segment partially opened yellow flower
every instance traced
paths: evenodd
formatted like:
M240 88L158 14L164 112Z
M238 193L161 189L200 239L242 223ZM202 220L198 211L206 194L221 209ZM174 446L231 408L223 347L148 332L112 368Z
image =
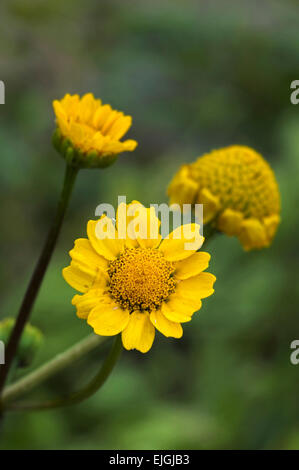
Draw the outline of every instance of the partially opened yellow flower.
M198 203L203 204L203 211L204 223L209 223L219 230L230 236L238 237L245 250L256 249L266 247L271 243L280 221L280 197L278 185L272 169L262 156L252 149L244 146L232 146L226 148L215 150L198 158L194 163L183 165L173 179L168 188L168 194L170 198L170 203L177 203L181 205Z
M107 166L113 162L119 153L126 151L133 151L136 147L138 143L134 140L120 140L126 133L131 126L132 122L131 116L127 116L123 113L112 109L110 105L103 105L100 99L96 99L91 92L83 96L66 94L60 101L56 100L52 103L55 111L57 128L54 134L53 141L56 148L65 157L69 164L77 165L81 167L102 167Z
M216 277L203 271L208 267L210 254L197 251L204 241L199 232L199 226L193 223L176 228L167 238L162 239L160 233L160 222L155 214L154 208L147 209L137 201L127 205L123 203L119 205L116 218L116 226L106 215L98 220L89 220L87 227L88 238L77 239L70 253L72 260L70 265L62 271L66 281L84 295L75 295L71 303L77 307L77 315L87 321L97 335L110 336L121 333L124 347L129 350L134 348L144 353L150 349L153 343L156 329L167 337L181 338L183 332L181 324L190 321L194 312L201 308L201 300L214 292L213 285ZM123 225L124 216L127 222ZM98 235L104 233L105 237Z

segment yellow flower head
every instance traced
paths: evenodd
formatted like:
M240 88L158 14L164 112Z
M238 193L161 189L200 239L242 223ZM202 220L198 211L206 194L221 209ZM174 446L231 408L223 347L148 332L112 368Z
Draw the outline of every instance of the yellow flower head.
M110 105L103 105L100 99L96 99L91 92L83 96L66 94L60 101L56 100L53 103L54 110L56 117L57 128L54 134L53 141L56 148L62 154L69 164L81 167L105 167L114 162L118 154L125 151L133 151L136 147L138 143L134 140L119 141L131 126L132 122L131 116L127 116L123 113L112 109Z
M273 172L269 165L260 154L250 148L242 146L232 146L226 148L215 150L198 158L194 163L183 165L173 179L168 188L168 194L170 198L170 203L187 204L200 203L204 205L203 214L205 223L210 223L220 230L228 235L238 237L245 250L257 249L269 246L274 236L280 220L280 195L278 185Z
M193 223L176 228L168 237L162 239L160 233L160 220L156 217L154 208L147 209L136 201L128 205L123 203L119 205L115 225L106 215L98 220L90 220L87 225L87 238L76 239L74 248L70 252L71 264L63 270L63 276L70 285L84 295L74 295L72 302L77 308L77 315L87 321L97 335L110 336L121 333L124 347L129 350L134 348L144 353L150 349L153 343L156 329L167 337L181 338L183 332L181 323L190 321L194 312L201 308L201 300L214 292L213 285L216 277L203 271L208 267L210 255L204 252L196 252L203 242L203 238L199 233L199 226ZM104 238L98 236L98 229L102 229L106 234ZM120 228L125 213L127 222ZM192 249L186 249L186 242L192 245Z

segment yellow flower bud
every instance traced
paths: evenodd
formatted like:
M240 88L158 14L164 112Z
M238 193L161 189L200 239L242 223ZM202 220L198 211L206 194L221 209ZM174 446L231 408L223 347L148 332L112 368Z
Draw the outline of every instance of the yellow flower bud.
M170 202L179 204L188 203L192 204L199 203L204 204L204 222L212 225L218 230L230 236L238 237L245 250L257 249L265 247L271 243L280 222L280 195L278 185L274 173L262 156L252 149L244 146L232 146L226 148L215 150L198 158L194 163L182 166L169 185L168 192Z

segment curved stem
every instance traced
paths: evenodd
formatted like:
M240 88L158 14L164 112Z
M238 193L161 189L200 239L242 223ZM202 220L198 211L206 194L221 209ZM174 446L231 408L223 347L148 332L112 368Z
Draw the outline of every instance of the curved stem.
M1 404L4 409L7 403L24 394L70 365L76 363L81 357L97 347L105 341L107 337L101 337L93 333L77 343L62 353L59 354L49 361L24 377L4 389L1 399Z
M42 410L62 407L80 403L91 396L100 389L100 388L106 381L113 369L119 357L122 350L122 345L121 336L120 334L116 337L111 349L98 374L92 379L90 383L80 390L63 397L41 403L16 403L8 405L7 409L14 410L26 410L30 411L35 410Z
M22 303L12 332L7 345L5 357L6 361L4 365L0 366L0 395L3 388L20 340L24 328L28 320L35 300L54 249L60 230L69 201L73 186L78 170L78 169L67 165L65 175L63 187L61 195L54 220L49 232L44 246L33 273Z

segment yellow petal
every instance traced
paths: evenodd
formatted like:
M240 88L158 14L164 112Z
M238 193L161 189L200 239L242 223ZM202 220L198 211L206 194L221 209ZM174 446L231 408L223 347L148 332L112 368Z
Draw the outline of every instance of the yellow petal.
M102 303L95 307L88 316L87 323L93 327L95 333L102 336L112 336L117 334L124 330L128 324L130 315L128 311L121 309L116 303L112 302L106 304Z
M247 251L254 249L259 249L264 247L269 244L266 234L266 230L259 220L254 218L250 218L243 221L241 225L240 233L239 233L238 237L243 247Z
M96 131L92 136L90 142L90 147L98 151L101 151L104 143L104 138L101 133L102 132Z
M182 327L181 327L180 323L175 322L168 320L162 312L158 310L159 311L152 311L150 315L150 319L152 323L156 328L159 331L165 336L168 337L181 338L183 333Z
M117 140L121 139L131 126L132 124L132 120L131 116L122 116L117 119L111 127L109 133L112 139Z
M107 135L109 134L111 126L112 126L119 117L123 115L123 113L121 113L115 110L112 110L105 122L102 126L101 130L102 134Z
M263 219L263 221L266 231L267 236L269 243L271 242L276 232L278 226L280 222L280 217L278 214L274 214L276 215L269 216Z
M106 290L110 280L107 270L103 270L102 268L98 268L97 276L96 277L93 283L90 287L90 291L102 291Z
M122 142L123 146L123 151L134 151L138 144L138 142L132 139L128 139L128 140Z
M78 94L72 95L68 94L67 93L61 101L60 101L62 106L66 112L69 117L76 117L77 115L78 107L80 100L80 98Z
M59 127L61 132L63 136L68 136L69 132L69 125L68 121L60 116L58 116L57 121L58 127Z
M241 224L243 219L243 215L242 213L228 208L220 215L217 221L217 228L221 231L230 236L234 236L238 234L240 231Z
M155 327L151 324L148 313L133 312L130 316L129 322L126 328L122 332L122 339L123 345L127 350L136 349L142 353L146 353L152 346L154 340L155 334Z
M186 302L183 298L180 297L174 294L167 301L162 304L161 311L169 321L181 323L190 321L193 313L197 310L199 310L200 306L198 308L194 307L191 303ZM201 304L198 303L197 306Z
M188 224L178 227L165 239L163 239L158 249L161 250L168 261L178 261L186 258L190 256L202 246L204 239L199 232L199 224Z
M53 107L56 117L62 119L62 120L66 120L67 118L67 114L63 108L61 104L58 100L54 100L53 103Z
M198 296L187 296L176 290L176 292L170 296L168 302L172 301L172 305L174 309L175 308L179 305L179 310L184 309L184 310L186 314L191 316L200 309L202 305L201 298Z
M89 127L82 124L76 122L70 121L69 131L69 135L66 137L69 137L72 142L78 145L79 145L86 140L87 140L87 135L90 139L93 134L93 133Z
M190 176L189 165L183 165L178 172L174 177L168 188L167 192L170 199L170 205L176 203L180 205L187 204L191 204L195 203L197 192L198 194L199 186Z
M104 154L105 153L110 154L115 154L120 153L125 151L125 149L123 143L118 141L111 141L109 136L104 141L102 150Z
M154 207L149 208L145 208L143 205L136 201L133 201L128 207L128 215L133 217L128 226L128 236L133 239L133 234L135 234L139 245L143 248L154 248L159 245L161 238L159 231L160 225L160 221L156 215Z
M87 292L94 282L95 278L94 274L92 270L90 272L86 271L82 271L82 264L78 264L77 262L72 261L70 265L62 270L63 277L69 285L80 292Z
M75 240L75 246L69 253L72 259L71 265L63 270L63 275L66 281L73 287L81 292L86 292L94 283L98 275L99 270L107 269L107 261L96 253L88 239L82 239L84 238Z
M111 260L115 259L120 253L124 248L124 240L119 240L117 237L117 232L111 220L107 216L103 216L100 220L90 220L87 225L87 231L88 237L95 251L106 259Z
M195 253L186 259L179 262L175 264L175 270L174 274L176 278L181 280L189 278L195 276L206 269L209 265L210 255L205 252L199 252Z
M78 108L78 113L80 117L81 122L88 123L89 123L93 114L94 110L93 106L94 104L94 97L92 93L86 93L81 99Z
M135 202L135 201L129 204L123 202L118 205L116 216L116 222L117 230L119 234L119 238L125 239L125 245L129 248L134 248L138 247L138 244L136 236L134 232L129 235L128 232L128 226L133 219L133 215L128 215L128 209L131 204Z
M78 317L80 318L87 319L88 316L92 309L96 307L96 306L99 302L99 297L94 294L95 293L90 291L83 295L75 295L72 300L72 304L76 306L77 312L76 312Z
M204 188L200 191L199 198L199 202L204 205L203 206L203 223L207 223L213 219L219 211L221 207L220 202L218 197L213 195L208 189Z
M107 260L103 257L98 254L93 248L89 240L84 238L80 238L75 241L74 247L69 253L73 261L74 261L80 265L83 272L84 271L93 272L95 276L99 267L103 269L107 269L108 265Z
M195 300L204 298L209 296L213 294L214 290L213 285L216 280L216 277L210 273L203 272L195 276L190 278L179 282L176 288L176 293L184 298L189 299L193 299Z
M100 130L102 126L103 126L111 112L112 112L112 109L110 105L104 105L100 107L99 107L95 113L93 119L93 125L95 128Z
M146 248L155 248L160 242L161 237L159 233L160 222L157 216L156 216L154 208L145 208L139 201L133 201L129 204L121 203L118 207L116 218L119 237L126 238L125 245L130 248L135 248L139 246Z

